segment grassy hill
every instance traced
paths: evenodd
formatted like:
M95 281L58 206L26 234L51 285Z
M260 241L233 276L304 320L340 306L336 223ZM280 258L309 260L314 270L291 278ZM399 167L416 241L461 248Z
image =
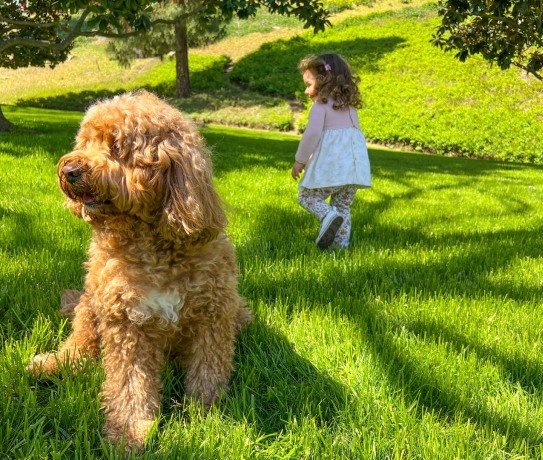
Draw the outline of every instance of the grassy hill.
M193 51L190 62L194 95L190 100L173 100L174 64L171 60L143 59L130 69L123 69L107 58L102 41L82 41L74 51L72 60L53 69L20 69L15 71L0 69L0 103L83 111L94 99L133 88L146 87L168 98L192 117L201 122L283 131L303 130L306 113L300 112L302 83L296 69L299 59L309 53L336 51L346 56L362 79L361 88L365 106L360 112L361 122L367 138L374 143L433 153L536 163L543 162L541 150L543 131L543 84L513 69L504 73L475 58L463 64L430 45L432 34L439 21L434 6L408 7L400 3L378 2L373 8L363 7L343 12L334 17L334 27L319 36L303 31L294 20L263 15L249 22L238 21L232 24L228 38L211 47ZM377 12L395 7L396 12Z

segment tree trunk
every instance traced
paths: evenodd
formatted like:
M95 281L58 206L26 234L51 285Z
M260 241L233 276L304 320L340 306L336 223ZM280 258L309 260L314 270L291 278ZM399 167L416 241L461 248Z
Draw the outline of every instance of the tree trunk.
M175 25L175 32L176 48L175 52L176 64L176 97L188 98L191 95L188 60L188 39L186 22L184 20L180 20Z
M10 121L6 119L2 111L1 105L0 107L0 132L11 131L14 127L14 126Z

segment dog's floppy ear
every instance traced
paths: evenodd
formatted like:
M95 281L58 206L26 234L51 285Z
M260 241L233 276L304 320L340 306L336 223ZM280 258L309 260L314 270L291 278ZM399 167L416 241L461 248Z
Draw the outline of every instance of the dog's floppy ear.
M162 229L165 236L173 231L175 233L181 232L196 239L208 241L213 239L227 226L227 219L220 199L213 185L211 158L199 135L193 131L186 133L176 133L163 140L158 146L157 152L160 164L165 162L169 164L165 174L165 201L162 220Z

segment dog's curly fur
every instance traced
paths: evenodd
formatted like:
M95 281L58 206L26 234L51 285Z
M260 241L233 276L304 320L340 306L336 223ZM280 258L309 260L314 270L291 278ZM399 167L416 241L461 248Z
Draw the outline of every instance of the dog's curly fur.
M186 367L186 393L208 407L227 386L232 371L235 338L241 327L252 318L238 293L237 280L238 270L232 244L224 233L227 220L219 198L213 186L210 156L194 125L178 111L149 92L126 93L98 103L89 108L78 133L74 150L61 158L57 166L60 186L66 197L66 205L74 214L90 223L93 231L86 267L87 272L83 292L67 291L63 301L67 313L72 316L72 332L57 352L34 356L28 368L36 375L55 373L63 365L77 370L79 360L88 356L94 358L102 353L105 378L101 394L106 410L105 432L115 443L124 438L131 445L142 446L158 412L161 399L160 371L165 359L172 356Z

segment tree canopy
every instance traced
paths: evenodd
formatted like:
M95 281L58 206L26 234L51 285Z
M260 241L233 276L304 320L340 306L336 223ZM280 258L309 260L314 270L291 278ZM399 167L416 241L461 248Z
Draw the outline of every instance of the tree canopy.
M0 66L11 68L34 66L54 65L66 59L75 39L79 36L98 35L102 32L109 33L114 29L120 30L123 22L130 22L135 30L141 30L151 25L146 15L147 9L155 0L126 0L122 1L100 0L89 2L78 0L4 0L0 5Z
M464 61L470 56L478 54L491 63L495 63L502 69L507 69L512 65L520 68L542 80L543 58L543 3L539 0L439 0L439 11L442 21L434 36L434 44L447 51L457 50L457 59Z
M161 0L95 0L91 2L80 0L3 0L0 4L0 66L13 68L30 65L53 65L65 59L75 38L82 36L124 37L133 35L150 28L155 24L166 23L172 24L180 19L198 14L203 17L215 17L220 14L227 19L236 15L243 19L255 14L259 8L264 7L273 13L299 17L307 28L311 27L316 31L322 31L329 23L327 11L320 0L171 0L171 3L183 6L180 18L155 18L152 22L149 15L154 4Z
M151 28L156 24L167 24L176 25L178 35L187 33L183 30L187 18L198 15L201 21L214 20L219 16L229 19L236 15L241 18L247 18L255 14L259 8L265 7L272 13L298 17L306 28L313 28L315 32L324 30L330 23L328 19L328 13L321 0L169 0L173 4L181 6L179 17L151 17L153 6L163 0L94 0L90 3L86 0L1 0L0 5L0 67L14 68L30 66L54 66L67 58L76 38L80 36L99 36L115 38L133 36ZM13 126L5 119L0 108L0 131L9 129Z
M164 56L174 52L176 64L176 97L189 97L191 93L189 73L189 47L207 45L225 36L228 19L219 11L213 13L202 11L196 12L187 5L176 4L168 0L162 0L153 5L150 17L154 27L139 34L113 40L108 43L108 49L120 64L127 67L138 57Z

